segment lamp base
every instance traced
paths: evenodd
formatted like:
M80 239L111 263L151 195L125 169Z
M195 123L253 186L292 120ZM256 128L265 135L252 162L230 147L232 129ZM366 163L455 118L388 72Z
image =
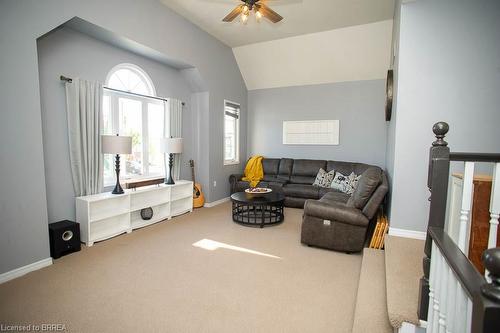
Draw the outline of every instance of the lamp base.
M123 194L124 192L123 188L121 187L119 179L120 169L120 158L119 154L116 154L115 159L115 165L116 179L116 183L115 187L112 192L112 194Z
M118 182L115 186L115 187L112 192L112 194L123 194L124 192L124 191L120 184Z
M173 161L173 155L171 152L169 155L169 175L168 179L165 183L165 184L170 185L174 185L175 183L172 177Z

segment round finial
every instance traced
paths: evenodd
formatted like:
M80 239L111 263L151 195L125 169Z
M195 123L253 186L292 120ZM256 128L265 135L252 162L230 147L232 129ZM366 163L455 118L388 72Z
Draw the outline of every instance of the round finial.
M482 261L485 267L489 272L489 276L491 280L491 283L487 283L481 286L481 290L484 296L496 301L500 301L500 248L492 248L485 251L482 256Z
M490 248L483 252L482 259L482 261L485 267L490 273L491 274L500 277L500 248Z
M433 146L447 146L448 144L444 139L445 135L448 133L449 129L449 125L445 122L439 122L433 125L433 131L435 135L437 140L433 142Z

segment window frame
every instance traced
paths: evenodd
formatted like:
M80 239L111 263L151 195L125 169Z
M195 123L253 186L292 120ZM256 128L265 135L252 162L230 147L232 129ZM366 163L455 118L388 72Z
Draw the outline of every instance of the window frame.
M130 180L135 180L146 179L154 177L163 177L166 170L165 162L163 166L163 174L150 174L149 165L149 145L150 141L149 130L149 109L148 104L160 105L163 109L164 118L163 131L163 137L168 137L169 131L167 124L168 111L164 101L144 96L138 96L130 94L125 91L124 92L113 90L104 89L103 96L109 97L109 106L111 129L112 134L120 133L119 121L120 117L119 102L120 98L124 98L137 101L141 103L141 132L142 166L142 175L133 176L122 174L120 178L125 181ZM152 96L156 96L156 91L153 83L145 71L136 65L128 64L120 64L112 68L109 72L106 79L106 85L111 77L117 70L128 69L138 74L150 89ZM103 173L103 184L105 188L111 186L116 182L115 175L106 179ZM121 159L120 169L125 171L125 159Z
M224 98L223 117L223 134L222 138L223 158L223 166L235 165L240 164L240 127L241 109L241 105L242 104L225 99ZM226 108L228 103L238 106L238 118L236 118L235 135L235 159L229 160L225 158L225 151L226 143L225 145L226 133L226 123L225 119L226 115Z

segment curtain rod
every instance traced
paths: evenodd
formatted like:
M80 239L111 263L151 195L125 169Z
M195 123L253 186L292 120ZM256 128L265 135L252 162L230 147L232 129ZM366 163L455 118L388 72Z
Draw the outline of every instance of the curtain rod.
M103 90L104 89L121 93L126 94L142 97L160 100L165 101L168 99L155 96L153 96L141 94L131 92L103 86ZM60 75L60 79L61 81L65 81L71 83L73 79L62 75ZM183 101L182 103L183 107L185 104Z

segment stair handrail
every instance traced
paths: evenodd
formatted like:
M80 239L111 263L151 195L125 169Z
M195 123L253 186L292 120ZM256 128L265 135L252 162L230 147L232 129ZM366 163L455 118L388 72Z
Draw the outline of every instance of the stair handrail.
M457 245L444 230L445 224L450 166L450 161L481 162L500 163L500 154L451 152L446 141L445 137L449 130L449 125L445 122L434 123L433 130L436 138L430 149L428 175L428 187L431 194L429 216L424 252L424 257L422 262L424 275L420 280L419 302L418 315L421 320L426 320L429 308L429 281L431 268L432 248L437 249L464 289L472 302L472 311L470 325L465 332L489 333L500 332L500 248L490 248L483 253L482 260L489 274L490 282L479 273ZM438 324L442 324L441 317Z

